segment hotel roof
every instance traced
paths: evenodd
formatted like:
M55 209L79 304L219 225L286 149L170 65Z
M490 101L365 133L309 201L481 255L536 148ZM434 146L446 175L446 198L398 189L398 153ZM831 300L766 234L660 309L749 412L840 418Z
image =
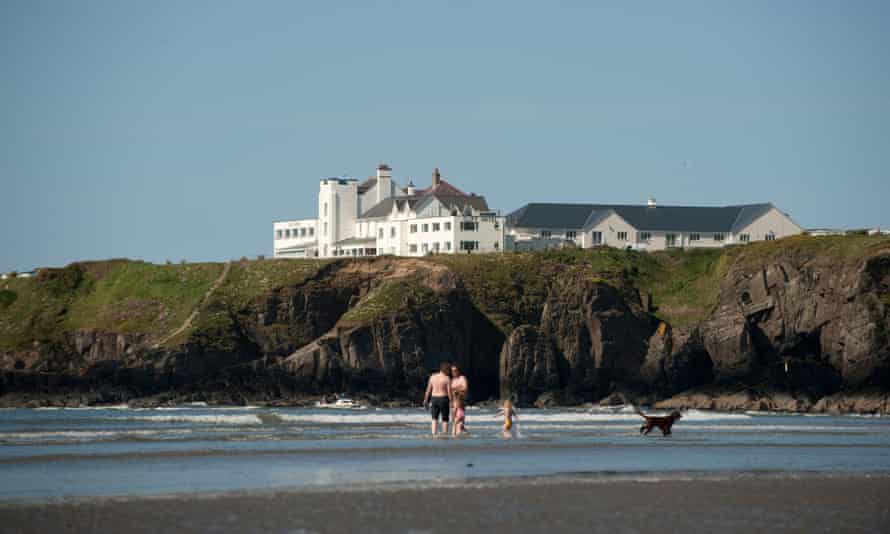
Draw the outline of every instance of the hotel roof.
M748 225L774 206L769 203L716 207L678 206L616 205L542 203L530 203L508 215L508 224L515 227L540 228L579 229L591 226L611 213L615 213L636 229L645 231L716 232L730 232Z

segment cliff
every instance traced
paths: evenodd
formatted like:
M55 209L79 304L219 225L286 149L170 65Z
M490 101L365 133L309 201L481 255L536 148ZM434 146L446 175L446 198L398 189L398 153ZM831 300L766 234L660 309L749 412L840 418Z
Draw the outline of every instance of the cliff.
M712 251L676 251L648 254L608 249L491 255L347 260L267 260L214 264L155 265L124 260L77 263L61 269L43 269L36 278L0 281L0 403L16 405L203 400L214 402L291 402L345 390L378 402L417 401L428 373L442 358L457 362L472 379L474 400L512 396L522 404L575 403L609 400L661 401L664 406L695 406L744 409L888 411L890 367L890 239L854 236L820 238L802 237Z

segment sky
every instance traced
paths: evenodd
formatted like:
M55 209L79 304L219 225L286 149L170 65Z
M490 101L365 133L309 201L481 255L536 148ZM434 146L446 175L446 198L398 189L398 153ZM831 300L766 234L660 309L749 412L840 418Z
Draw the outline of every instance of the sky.
M772 202L804 227L890 227L890 1L521 2L171 1L85 1L3 0L0 13L0 271L64 265L73 261L125 257L150 261L220 261L272 252L272 221L316 216L318 179L333 176L368 177L382 161L390 164L399 183L428 184L434 166L456 186L487 196L488 204L507 213L531 201L642 203L653 196L662 204L705 205Z

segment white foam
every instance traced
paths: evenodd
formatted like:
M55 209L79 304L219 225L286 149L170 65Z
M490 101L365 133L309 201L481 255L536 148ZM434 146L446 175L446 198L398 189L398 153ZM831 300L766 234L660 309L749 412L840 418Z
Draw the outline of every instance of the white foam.
M183 434L192 433L188 428L170 431L152 430L110 430L106 431L92 430L38 431L14 432L0 432L0 441L8 440L19 441L57 441L61 440L82 441L97 441L113 439L124 437L137 437L156 436L162 434Z
M50 406L46 407L38 407L32 409L34 410L50 411L55 410L63 410L67 411L72 410L126 410L131 409L129 405L125 404L121 404L117 405L88 406L66 407L54 407Z
M263 422L257 415L249 414L200 415L195 414L193 415L157 415L135 416L127 418L131 420L155 423L193 423L206 424L229 425L259 425Z
M377 412L365 414L308 414L271 412L284 422L319 424L410 424L429 423L430 415L423 410L416 413L383 413ZM535 410L518 411L518 420L527 422L550 423L582 423L640 421L640 416L632 412L602 413L580 412L555 412ZM690 410L683 414L683 420L692 421L747 420L752 416L741 414ZM483 422L487 419L496 422L493 411L473 414L472 421Z

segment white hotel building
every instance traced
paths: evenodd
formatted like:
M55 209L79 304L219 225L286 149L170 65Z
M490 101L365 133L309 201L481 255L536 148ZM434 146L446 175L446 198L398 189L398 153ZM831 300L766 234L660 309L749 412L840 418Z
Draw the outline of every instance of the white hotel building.
M655 251L673 248L716 248L759 241L769 241L802 233L802 229L788 215L769 203L712 207L706 206L663 206L650 199L646 205L626 205L530 203L507 216L508 238L518 250L531 250L558 247L568 242L582 248L608 246L647 251Z
M395 255L400 256L421 256L432 253L444 254L498 252L504 250L505 218L498 212L489 209L483 196L465 193L441 178L436 168L430 187L418 190L411 182L403 189L393 180L391 168L382 163L377 169L376 175L362 182L351 178L327 178L320 181L317 218L273 222L274 257L283 258Z

